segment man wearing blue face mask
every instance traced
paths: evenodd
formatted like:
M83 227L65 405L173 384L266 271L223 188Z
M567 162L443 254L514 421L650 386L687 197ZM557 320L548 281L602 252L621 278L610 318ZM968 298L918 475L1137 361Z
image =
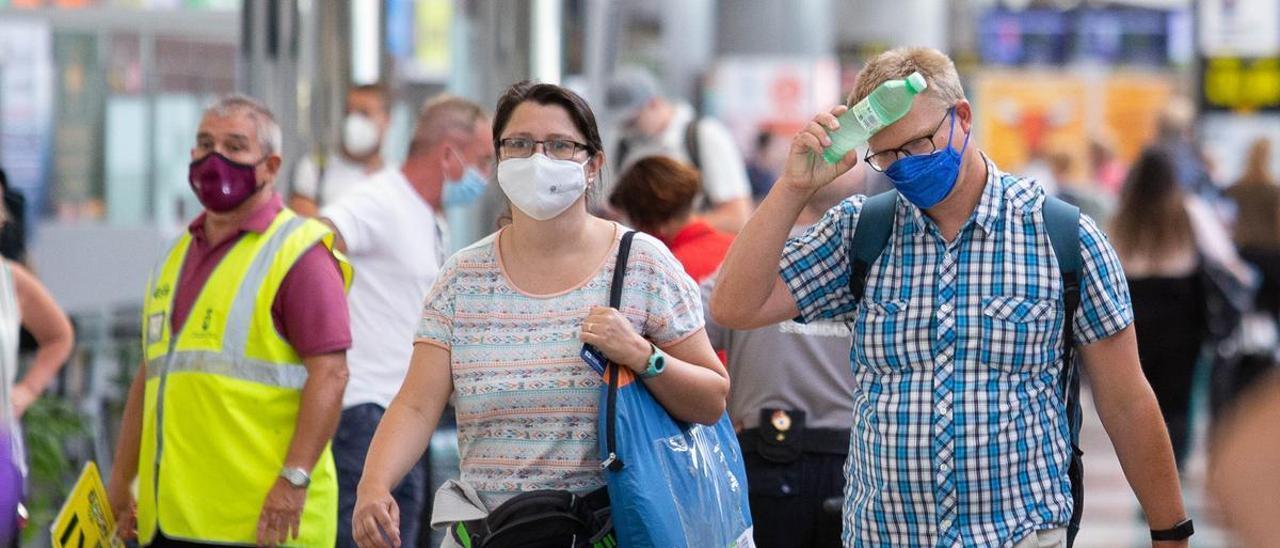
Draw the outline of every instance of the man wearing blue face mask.
M1172 450L1156 400L1139 367L1127 284L1115 252L1091 219L1065 214L1036 181L1002 172L972 142L973 111L950 59L932 48L903 48L884 53L867 63L847 104L855 104L883 82L919 72L927 79L927 91L916 96L908 114L869 138L865 162L891 179L896 193L874 198L855 196L834 207L807 233L788 241L788 231L811 196L858 161L855 151L833 166L820 157L845 106L819 115L793 141L784 173L734 243L724 263L711 302L711 313L719 325L749 330L785 320L849 322L853 328L854 409L843 514L845 546L1067 546L1074 511L1071 424L1062 383L1069 350L1079 350L1099 414L1152 530L1153 546L1185 546L1192 529L1184 510ZM866 261L866 234L878 232L859 218L878 218L883 210L884 248ZM1054 253L1065 232L1072 238L1061 255Z
M383 414L403 382L413 349L413 339L423 300L434 283L447 249L444 221L444 208L467 204L483 194L493 161L492 131L487 116L479 105L461 98L444 96L429 100L421 110L403 168L372 179L321 210L321 216L338 234L338 246L360 270L349 296L353 340L349 356L350 379L343 400L343 411L333 445L339 487L338 546L355 546L350 525L358 485L370 441ZM426 495L426 462L422 462L394 492L401 511L401 537L409 547L418 539L418 520Z

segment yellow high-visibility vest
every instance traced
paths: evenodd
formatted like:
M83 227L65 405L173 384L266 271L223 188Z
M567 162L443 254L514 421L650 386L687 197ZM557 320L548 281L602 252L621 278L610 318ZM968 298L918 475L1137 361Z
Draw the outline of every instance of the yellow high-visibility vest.
M158 527L168 538L212 543L253 544L257 538L257 526L264 499L277 480L294 434L307 372L294 348L277 332L270 310L287 272L306 251L321 242L337 257L348 290L352 277L351 266L333 247L333 234L325 225L283 209L263 233L246 232L220 261L199 293L179 334L170 333L174 295L192 237L185 233L176 243L149 283L143 314L143 345L146 369L144 414L139 461L138 532L143 545L153 540ZM329 445L313 468L300 525L300 536L290 546L333 546L336 537L337 482Z

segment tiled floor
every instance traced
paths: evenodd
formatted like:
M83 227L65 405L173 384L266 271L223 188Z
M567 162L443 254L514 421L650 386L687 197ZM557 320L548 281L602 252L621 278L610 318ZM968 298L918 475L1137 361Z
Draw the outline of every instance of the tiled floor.
M1125 478L1113 448L1093 408L1091 397L1084 397L1084 424L1082 432L1082 448L1085 453L1086 491L1085 513L1076 546L1080 548L1151 547L1147 525L1143 521L1140 507ZM1183 483L1184 500L1196 525L1196 533L1191 544L1199 548L1208 548L1237 546L1213 521L1213 510L1203 493L1206 473L1205 430L1203 406L1197 418L1196 447L1188 461Z

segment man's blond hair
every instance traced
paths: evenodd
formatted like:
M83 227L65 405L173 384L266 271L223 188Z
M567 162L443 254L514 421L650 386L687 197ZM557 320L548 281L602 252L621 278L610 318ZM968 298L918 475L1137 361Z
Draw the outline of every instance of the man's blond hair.
M901 47L884 52L869 61L858 75L853 90L848 98L847 105L851 106L866 97L878 86L885 81L905 78L918 70L924 77L928 85L926 94L937 98L950 105L966 98L956 69L952 60L942 52L932 48L920 47Z

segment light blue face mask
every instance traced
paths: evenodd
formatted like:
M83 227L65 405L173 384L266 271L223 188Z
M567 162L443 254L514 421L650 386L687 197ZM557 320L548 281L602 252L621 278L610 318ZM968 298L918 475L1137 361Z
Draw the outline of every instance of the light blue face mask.
M967 146L971 132L967 133L961 150L957 151L951 147L956 118L954 107L950 109L951 123L946 147L928 155L907 156L896 161L884 172L892 181L894 187L909 201L922 209L932 208L946 198L954 188L957 181L962 160L962 155Z
M484 194L487 184L487 180L476 168L464 165L463 175L458 179L448 179L447 175L442 190L442 204L445 208L466 206L472 203Z

